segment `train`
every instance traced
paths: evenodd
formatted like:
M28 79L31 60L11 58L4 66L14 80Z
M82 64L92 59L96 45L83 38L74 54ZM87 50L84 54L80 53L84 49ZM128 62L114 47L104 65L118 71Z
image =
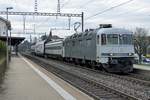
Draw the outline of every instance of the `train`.
M85 30L85 32L77 33L74 34L65 38L65 39L46 41L46 40L38 42L30 48L32 48L32 53L36 55L54 58L61 59L68 62L73 62L77 64L92 66L101 70L104 70L108 72L115 73L128 73L133 71L134 52L133 37L133 32L130 31L125 29L119 28L113 28L111 24L101 24L99 28Z

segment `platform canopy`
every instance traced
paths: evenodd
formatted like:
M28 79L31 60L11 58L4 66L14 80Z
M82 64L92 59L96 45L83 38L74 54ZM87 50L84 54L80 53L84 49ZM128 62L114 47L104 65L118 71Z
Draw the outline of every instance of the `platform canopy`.
M13 46L18 45L26 38L24 37L11 37L11 45ZM5 41L7 40L6 36L0 36L0 40ZM8 37L8 38L10 42L10 37Z

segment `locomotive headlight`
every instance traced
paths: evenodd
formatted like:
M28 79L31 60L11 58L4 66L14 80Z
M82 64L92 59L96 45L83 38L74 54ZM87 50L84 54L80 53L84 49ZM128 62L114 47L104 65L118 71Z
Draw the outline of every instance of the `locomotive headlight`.
M113 53L110 53L110 56L113 56Z
M133 53L129 53L129 56L135 55Z

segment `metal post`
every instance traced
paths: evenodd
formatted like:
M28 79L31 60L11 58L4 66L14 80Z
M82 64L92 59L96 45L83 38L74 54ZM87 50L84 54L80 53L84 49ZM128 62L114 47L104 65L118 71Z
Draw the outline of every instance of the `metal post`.
M30 35L30 44L32 41L31 36L31 32Z
M69 31L71 29L70 25L71 27L71 17L68 17L68 29Z
M35 24L36 26L35 21L35 15L33 15L33 22L34 20L33 28L33 32L35 35L36 32L36 30L35 27L36 29Z
M10 59L9 59L11 62L11 29L10 32Z
M26 23L26 17L27 16L23 15L23 32L25 35Z
M18 43L16 46L16 55L18 55Z
M82 33L84 30L84 12L82 12L81 20L82 22Z
M7 40L6 41L6 57L7 61L6 62L8 67L9 59L9 54L8 45L9 47L8 42L8 28L7 26L6 36ZM7 16L6 14L7 20L8 22L8 10L10 9L14 9L12 7L8 7L6 8ZM10 36L11 36L11 32L10 31ZM11 51L10 50L10 52L11 52ZM11 37L10 37L10 38L11 38Z
M8 65L8 61L9 63L8 59L9 61L8 54L8 28L7 26L6 37L6 58L7 62L6 60L7 67ZM7 12L6 18L7 16L7 22L8 20L8 8L6 8Z

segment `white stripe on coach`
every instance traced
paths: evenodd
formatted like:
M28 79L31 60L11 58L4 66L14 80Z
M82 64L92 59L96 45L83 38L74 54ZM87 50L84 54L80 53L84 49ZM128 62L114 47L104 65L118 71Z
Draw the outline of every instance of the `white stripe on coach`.
M66 100L76 100L76 98L75 98L70 94L67 92L61 87L50 78L39 70L32 65L31 63L21 56L21 57L33 70L40 76L52 87Z

